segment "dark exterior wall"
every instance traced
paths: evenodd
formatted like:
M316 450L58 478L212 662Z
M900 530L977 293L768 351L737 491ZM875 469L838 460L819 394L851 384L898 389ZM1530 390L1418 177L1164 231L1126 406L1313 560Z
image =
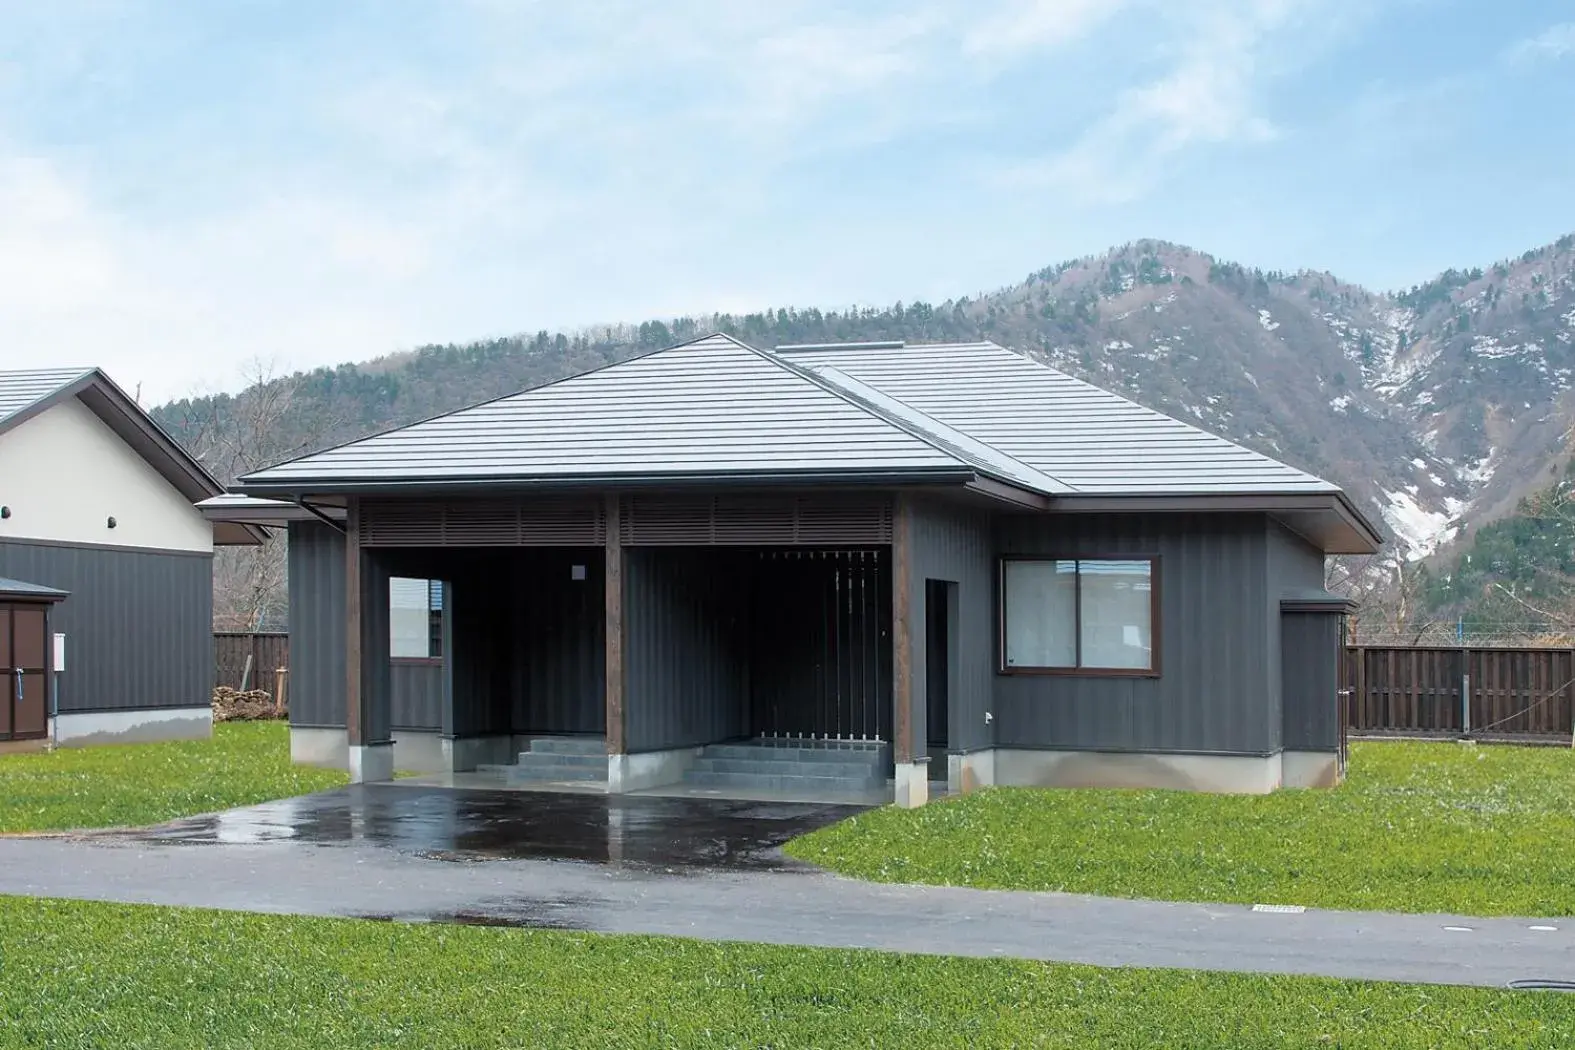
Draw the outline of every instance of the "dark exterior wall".
M543 549L513 552L513 582L504 655L510 669L511 725L514 733L604 734L606 723L605 694L605 625L604 604L605 554L601 548ZM585 580L573 580L574 565L586 566ZM488 586L498 591L495 579Z
M958 665L951 674L955 688L949 696L949 750L955 752L990 747L994 739L993 727L985 723L985 713L992 708L994 680L994 564L990 518L986 513L969 508L915 500L910 525L911 558L909 591L912 611L912 641L914 754L924 754L928 688L928 659L926 629L926 579L957 583L957 619L949 626L955 634Z
M1323 554L1301 537L1273 519L1266 519L1266 549L1268 578L1266 613L1269 623L1275 624L1280 616L1280 599L1287 594L1321 591L1325 583ZM1283 725L1285 717L1285 702L1283 694L1284 675L1271 675L1271 716ZM1270 630L1271 667L1283 667L1282 631Z
M345 590L344 537L339 531L319 522L291 522L288 528L287 570L290 635L290 724L302 727L345 727ZM443 665L394 663L391 669L392 727L398 729L441 730L443 723ZM394 563L396 575L412 567Z
M395 660L392 666L392 726L398 730L442 730L443 710L444 666L441 662L421 663Z
M602 733L604 728L601 551L569 549L426 550L389 548L371 555L393 575L445 580L448 652L443 664L393 662L391 670L392 728L440 731L455 736L543 733ZM295 522L289 526L292 725L343 728L345 675L344 537L334 529L315 522ZM571 580L572 564L587 565L587 580ZM451 673L452 706L444 699L445 676Z
M51 612L51 630L67 634L66 668L59 676L59 711L72 712L207 706L211 699L214 671L212 631L212 555L0 541L0 575L69 591L71 595Z
M1264 754L1279 748L1280 720L1270 707L1281 675L1272 658L1270 634L1279 635L1278 617L1269 618L1265 517L1246 514L1052 514L999 516L996 522L997 553L1054 556L1158 555L1160 562L1160 677L1098 677L998 674L995 679L996 744L1001 747ZM999 663L998 625L991 659Z
M1287 612L1280 617L1280 647L1282 655L1283 747L1289 750L1335 751L1339 748L1338 691L1339 650L1342 643L1341 617L1337 614Z
M345 541L342 533L320 522L290 522L287 535L287 575L290 640L290 723L300 727L345 727L346 670Z
M743 736L749 672L746 617L747 567L733 553L712 548L626 548L624 579L626 746L632 752L692 746Z

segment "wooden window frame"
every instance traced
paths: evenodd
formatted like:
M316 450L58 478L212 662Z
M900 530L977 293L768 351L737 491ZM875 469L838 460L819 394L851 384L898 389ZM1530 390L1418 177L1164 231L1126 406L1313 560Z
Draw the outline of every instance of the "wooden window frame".
M1162 675L1161 557L1156 554L1115 553L1090 553L1086 554L1011 554L998 557L996 625L998 638L997 675L1157 679ZM1007 627L1006 574L1008 563L1020 561L1041 562L1071 561L1079 563L1086 561L1144 561L1150 564L1150 597L1151 659L1149 668L1113 668L1076 666L1044 667L1009 665L1007 661ZM1079 567L1074 594L1074 635L1077 658L1082 659L1082 598L1081 571Z

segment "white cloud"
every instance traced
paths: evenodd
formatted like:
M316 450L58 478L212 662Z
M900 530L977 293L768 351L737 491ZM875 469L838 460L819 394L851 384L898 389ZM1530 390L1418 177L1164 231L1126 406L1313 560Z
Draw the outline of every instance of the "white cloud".
M1011 56L1034 50L1058 47L1082 38L1099 25L1117 14L1126 4L1126 0L1015 0L996 13L985 13L964 37L963 50L966 55L985 57Z
M1325 22L1325 32L1344 6L1337 0L1201 0L1168 12L1178 20L1174 32L1158 50L1165 72L1121 92L1105 115L1062 151L1031 161L1002 166L990 174L990 180L1006 185L1050 187L1088 204L1122 204L1145 196L1163 177L1172 157L1187 148L1210 144L1267 142L1279 137L1280 131L1262 109L1263 86L1297 64L1283 49L1288 32L1304 28L1303 15L1314 15ZM1159 17L1158 9L1143 12L1144 18Z
M1506 51L1506 57L1514 63L1530 63L1542 61L1556 61L1575 55L1575 21L1552 26L1537 35L1518 42Z

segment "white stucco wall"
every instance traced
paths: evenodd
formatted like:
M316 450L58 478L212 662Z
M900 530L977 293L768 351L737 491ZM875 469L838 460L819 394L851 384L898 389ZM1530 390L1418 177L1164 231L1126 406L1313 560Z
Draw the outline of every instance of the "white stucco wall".
M28 539L87 544L211 552L212 528L196 507L79 400L72 398L52 407L0 436L0 506L10 507L11 517L0 520L0 539ZM118 524L112 530L106 523L112 515Z

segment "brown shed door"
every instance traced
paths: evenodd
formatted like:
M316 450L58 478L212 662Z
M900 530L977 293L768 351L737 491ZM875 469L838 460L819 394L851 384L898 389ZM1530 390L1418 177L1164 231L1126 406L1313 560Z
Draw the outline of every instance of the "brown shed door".
M47 658L49 643L45 610L39 606L16 605L0 608L0 672L4 677L0 685L0 736L16 739L44 736L47 732Z

